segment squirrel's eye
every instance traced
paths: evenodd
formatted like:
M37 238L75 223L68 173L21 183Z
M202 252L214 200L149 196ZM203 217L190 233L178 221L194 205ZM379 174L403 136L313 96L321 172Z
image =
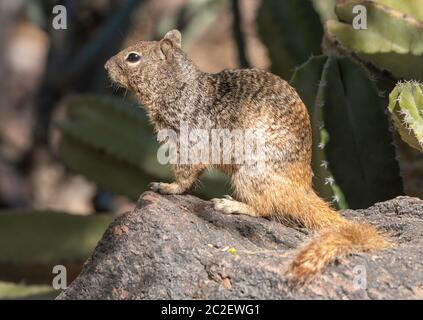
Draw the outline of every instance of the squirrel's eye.
M126 60L129 62L137 62L141 59L140 55L139 55L136 53L131 53L127 56Z

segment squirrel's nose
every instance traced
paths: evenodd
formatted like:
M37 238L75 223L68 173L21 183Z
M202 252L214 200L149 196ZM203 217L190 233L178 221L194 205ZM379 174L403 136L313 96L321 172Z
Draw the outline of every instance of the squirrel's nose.
M107 69L105 70L109 72L112 68L114 63L115 62L111 60L113 59L108 59L104 66L105 69Z

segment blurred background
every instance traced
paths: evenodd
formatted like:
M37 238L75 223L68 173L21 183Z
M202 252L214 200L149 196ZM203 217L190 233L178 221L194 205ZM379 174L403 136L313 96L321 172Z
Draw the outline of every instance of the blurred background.
M423 80L423 4L421 0L399 1L382 0L371 3L357 0L341 1L329 0L145 0L0 0L0 298L53 298L59 293L51 288L53 265L66 265L69 282L76 276L108 225L115 216L133 209L137 199L151 181L170 181L170 169L156 161L157 142L143 110L128 92L112 88L103 67L107 59L125 47L139 40L157 40L173 27L181 30L184 50L203 71L218 72L226 68L258 68L272 71L291 83L297 90L308 107L313 125L313 156L314 184L318 193L339 208L362 208L400 195L423 196L423 161L421 153L422 140L417 127L422 116L419 84L415 81L395 87L398 81ZM196 194L206 199L230 193L228 182L222 174L210 170L202 179ZM367 8L368 30L356 30L351 27L353 19L352 6L363 3ZM66 11L66 29L53 29L53 7L64 4ZM390 15L388 8L401 12L400 16Z

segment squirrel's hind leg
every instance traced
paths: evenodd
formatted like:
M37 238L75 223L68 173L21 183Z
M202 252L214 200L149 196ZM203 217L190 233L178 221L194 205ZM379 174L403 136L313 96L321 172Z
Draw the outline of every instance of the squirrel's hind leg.
M233 199L229 196L225 196L225 198L216 198L211 200L214 205L214 209L222 212L226 214L241 214L253 216L258 216L254 208L242 202L237 201Z
M266 187L266 176L254 174L254 168L245 165L245 166L232 167L231 170L226 170L231 178L232 185L234 188L236 200L228 196L222 199L212 199L215 209L227 214L241 214L258 217L263 217L272 215L272 208L268 207L264 194Z

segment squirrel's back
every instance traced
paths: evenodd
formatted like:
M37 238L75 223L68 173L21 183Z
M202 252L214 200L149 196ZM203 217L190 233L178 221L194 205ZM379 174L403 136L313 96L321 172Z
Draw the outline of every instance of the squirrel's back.
M227 70L214 74L209 75L212 86L213 99L207 108L207 112L214 118L218 127L233 129L261 129L265 130L267 144L277 159L281 161L290 161L301 160L308 166L311 159L311 149L312 137L310 120L306 107L297 93L285 80L267 71L256 69L237 69L233 70Z
M217 97L225 99L233 104L245 102L249 102L261 106L266 102L270 106L276 105L280 107L289 106L302 101L296 91L284 80L278 76L266 71L258 69L228 69L217 73L209 75L212 82L216 90L214 93Z

